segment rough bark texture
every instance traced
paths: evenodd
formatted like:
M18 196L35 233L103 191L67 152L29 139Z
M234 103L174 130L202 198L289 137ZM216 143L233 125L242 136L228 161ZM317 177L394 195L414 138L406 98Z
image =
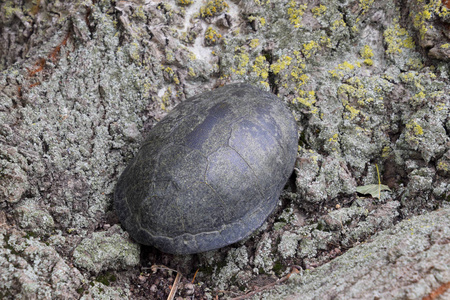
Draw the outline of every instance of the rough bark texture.
M165 298L176 274L161 269L154 275L146 268L155 263L181 270L185 276L177 295L185 298L231 297L247 293L287 275L294 264L302 268L302 275L266 295L270 298L278 292L312 298L367 298L418 299L430 295L448 296L449 276L450 126L450 1L393 1L353 0L347 1L227 0L114 1L106 0L65 1L9 0L0 4L0 298L17 299ZM260 230L244 241L223 249L192 256L171 256L133 243L120 226L112 206L113 189L119 176L152 126L177 104L191 96L228 83L244 81L270 91L287 103L297 120L300 139L295 172L274 213ZM370 196L357 194L355 188L380 182L390 188ZM189 283L198 268L195 286Z

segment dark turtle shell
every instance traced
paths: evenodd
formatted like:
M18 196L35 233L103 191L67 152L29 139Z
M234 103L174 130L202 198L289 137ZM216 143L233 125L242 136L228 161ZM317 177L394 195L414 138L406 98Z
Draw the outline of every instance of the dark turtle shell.
M122 224L134 240L142 244L154 246L164 252L176 254L191 254L219 248L236 242L248 236L263 223L276 206L280 193L293 169L297 151L297 127L293 116L283 103L274 95L247 84L240 83L226 86L193 97L182 102L152 129L136 156L120 176L115 193L115 206Z

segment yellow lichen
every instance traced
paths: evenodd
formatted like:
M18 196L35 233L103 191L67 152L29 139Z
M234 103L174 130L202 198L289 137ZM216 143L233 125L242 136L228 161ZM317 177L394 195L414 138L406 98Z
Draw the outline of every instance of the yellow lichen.
M135 10L133 14L133 16L134 16L143 20L147 19L146 18L146 17L143 6L141 5L142 6L138 6Z
M392 150L390 146L386 146L384 147L383 147L381 156L382 158L386 158L389 157L392 152Z
M334 142L334 143L338 142L338 138L339 136L336 132L329 140L329 142Z
M262 27L263 26L266 24L266 21L264 17L252 16L252 15L248 17L248 20L251 22L255 21L259 23Z
M236 74L239 75L244 75L247 71L246 66L248 65L249 61L249 57L245 52L244 53L245 49L240 47L236 47L235 50L238 54L234 55L234 60L237 65L237 69L231 68L231 71Z
M360 113L360 110L357 109L348 104L345 104L344 106L346 110L350 113L350 116L345 118L352 120Z
M360 53L361 57L365 59L372 58L374 56L373 51L371 47L367 45L365 45L360 51Z
M254 0L254 3L260 6L265 5L266 5L270 4L270 0Z
M270 86L268 82L264 81L259 81L259 82L262 86L268 90Z
M310 113L315 114L317 114L318 110L319 109L313 105L316 103L316 98L315 93L314 91L310 91L298 90L298 96L296 97L292 100L292 104L299 105L304 109L308 109Z
M437 170L440 171L449 172L450 170L450 164L446 161L442 160L440 161L439 161L436 167Z
M205 33L205 41L206 45L210 45L208 46L215 45L222 37L222 35L216 32L212 27L208 27Z
M318 43L313 40L307 43L304 43L303 46L302 53L304 54L305 58L309 58L316 53L319 48L320 48Z
M430 26L428 22L432 17L434 13L442 17L446 16L448 13L447 9L443 6L441 0L430 0L425 4L421 6L419 5L420 8L419 11L414 11L414 10L410 12L410 16L413 17L413 26L418 30L420 34L420 38L423 40L428 30L433 28L432 24Z
M193 68L191 67L189 67L188 70L188 75L192 77L196 77L196 74Z
M254 72L260 77L264 79L267 79L268 75L269 65L267 61L266 60L265 56L261 55L256 58L254 63L252 67Z
M346 61L345 60L342 64L338 64L338 65L334 70L330 70L329 73L333 76L331 77L341 78L345 75L347 74L355 68L356 67L352 64Z
M344 20L343 21L343 16L342 14L338 14L340 15L340 18L332 22L332 27L330 28L334 31L339 28L344 27L346 27L347 26Z
M170 85L167 90L164 93L164 94L161 99L162 100L161 104L161 108L162 110L166 110L166 106L169 105L170 101L170 97L172 92Z
M135 42L133 42L129 45L131 46L130 53L130 57L136 62L140 65L141 65L140 59L141 60L140 56L140 52L139 48L140 48L139 44Z
M177 3L180 5L187 6L195 2L192 0L177 0Z
M423 63L421 59L417 58L410 58L407 63L407 64L411 69L415 70L419 70L423 68Z
M277 74L281 71L283 70L291 64L292 58L286 55L283 55L282 57L270 66L271 71L276 75Z
M362 15L363 15L368 11L372 4L373 4L374 0L359 0L360 6L362 9Z
M254 49L255 48L258 46L259 46L259 39L252 39L249 44L250 47Z
M191 52L188 53L188 58L191 60L196 60L197 58L195 54Z
M367 45L366 45L360 50L360 54L363 59L364 59L364 63L369 66L372 66L373 64L373 62L371 58L374 56L373 51L371 47Z
M385 51L386 54L399 54L403 52L402 48L414 49L415 45L413 39L409 35L406 29L402 28L398 23L398 19L394 19L393 24L387 28L383 34L385 41L387 45L387 49Z
M290 23L294 25L295 28L299 28L302 27L302 17L304 14L307 7L307 5L305 4L298 4L296 1L292 0L288 3L289 8L288 8L287 14L288 13Z
M406 128L413 131L414 135L422 135L424 134L423 129L416 121L417 120L412 120L406 124Z
M173 51L169 49L166 49L165 57L168 62L170 62L174 61L175 57Z
M423 91L419 91L421 92L415 94L412 98L412 99L415 103L419 103L423 101L425 99L426 95Z
M325 12L327 8L327 7L323 5L318 5L320 6L317 6L311 9L311 11L316 18L322 16Z
M223 12L228 10L229 6L224 0L210 0L206 5L201 7L200 10L200 17L205 18L219 15Z

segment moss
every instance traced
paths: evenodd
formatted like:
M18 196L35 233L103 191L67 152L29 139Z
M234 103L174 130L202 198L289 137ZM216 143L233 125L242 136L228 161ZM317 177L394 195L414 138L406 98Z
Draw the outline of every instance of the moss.
M303 130L300 134L299 141L299 147L304 147L307 143L306 135L304 131Z
M12 6L4 5L2 11L2 15L8 19L10 19L14 18L15 14L18 12L20 12L20 9ZM11 2L8 2L8 4L12 4L12 0Z
M284 270L284 265L278 260L274 262L272 270L274 271L275 275L280 276L281 276Z
M320 221L318 224L317 222L317 226L316 229L320 231L323 231L324 230L324 226Z
M37 237L37 234L33 232L26 232L25 238L28 239L30 239L32 236L33 238Z
M219 261L213 264L203 264L203 266L199 268L199 271L209 276L210 276L214 273L219 273L221 269L223 269L226 265L226 261Z
M20 253L16 251L9 243L10 235L6 234L4 236L3 234L3 238L5 245L4 243L5 247L4 245L5 248L10 250L12 255L17 255Z
M115 282L117 279L115 275L111 273L107 273L100 275L95 278L95 282L96 281L103 284L103 285L108 286L112 283L110 282Z
M390 146L385 146L384 148L383 146L381 157L384 158L388 158L392 152L392 150Z

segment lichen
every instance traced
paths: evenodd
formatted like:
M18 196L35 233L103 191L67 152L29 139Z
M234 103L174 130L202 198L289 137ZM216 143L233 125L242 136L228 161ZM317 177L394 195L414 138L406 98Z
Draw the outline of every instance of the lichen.
M259 46L260 42L259 43L259 39L252 39L249 44L249 45L251 48L255 48Z
M245 53L245 49L242 47L236 47L235 49L234 62L235 60L236 70L235 68L231 68L232 72L238 75L243 75L247 72L247 68L246 68L249 62L249 58L248 54Z
M359 0L359 4L362 9L362 10L361 14L364 15L369 10L372 5L374 1L375 0Z
M205 5L200 8L200 16L203 18L211 17L219 15L225 11L228 10L229 6L226 1L222 0L210 0Z
M418 1L419 10L411 10L410 15L413 19L413 25L415 29L419 31L419 36L421 40L424 40L426 35L428 31L434 29L433 25L429 22L434 16L445 17L450 14L446 7L442 3L440 0L431 0L426 2Z
M327 9L327 7L321 4L320 5L315 7L311 9L311 11L316 18L319 17L320 17L324 14Z
M289 17L290 24L294 25L294 28L299 28L303 26L302 23L302 17L304 14L307 7L307 5L305 4L300 4L293 0L291 0L288 4L288 8L287 13Z
M416 46L415 45L413 39L409 36L408 31L399 25L397 17L393 20L393 24L386 29L383 34L385 42L387 46L385 53L389 55L401 54L403 52L403 48L412 49Z
M269 64L266 60L265 56L261 55L257 57L256 57L255 61L252 67L253 68L253 72L255 72L257 76L261 77L263 79L267 79L268 75L269 68Z
M207 46L211 46L216 44L222 39L222 35L215 30L211 27L210 28L209 26L205 32L205 43Z
M188 6L192 4L193 2L194 4L194 0L177 0L177 2L179 5Z
M293 58L287 55L282 55L280 59L278 59L275 63L271 64L270 69L276 76L281 71L285 69L291 64L292 59Z
M373 51L371 47L367 45L366 45L360 50L360 54L363 59L364 59L364 63L369 66L371 66L373 65L373 61L371 58L374 56Z
M306 59L311 58L311 56L315 54L319 48L320 48L318 43L313 40L311 41L303 44L303 47L302 52Z
M331 76L335 78L342 78L350 73L355 69L355 65L352 64L346 61L344 61L344 62L340 64L332 70L327 71L331 74Z

